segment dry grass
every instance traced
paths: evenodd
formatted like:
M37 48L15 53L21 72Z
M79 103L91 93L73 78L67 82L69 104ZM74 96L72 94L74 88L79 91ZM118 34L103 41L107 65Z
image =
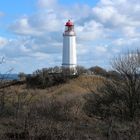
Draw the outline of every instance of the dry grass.
M104 79L103 77L95 76L81 76L77 78L78 79L70 80L69 82L58 87L54 90L51 92L56 95L70 94L68 93L72 94L81 95L86 94L90 92L92 91L90 90L96 91L97 87L100 87L101 86Z
M91 117L91 118L86 115L83 109L84 103L85 105L85 100L84 96L91 92L91 90L96 92L97 88L101 88L100 87L105 79L103 77L95 76L81 76L76 79L70 80L68 83L53 87L44 89L27 89L25 85L15 86L9 87L11 88L4 89L5 97L5 102L6 114L9 110L8 116L0 117L0 139L9 140L9 136L13 136L17 137L18 135L18 140L20 140L19 137L23 136L25 140L31 139L42 140L50 139L55 140L87 140L92 140L90 139L99 140L108 140L106 139L115 140L124 140L127 134L126 132L132 133L130 126L122 124L115 124L116 122L111 121L111 126L109 121L105 122L98 119L99 118ZM127 126L123 131L118 127ZM108 135L111 131L111 136L109 139ZM138 125L134 126L131 126L135 128ZM129 134L125 139L128 139ZM139 137L134 139L139 140ZM16 140L17 138L14 139L10 138L12 140ZM26 134L26 136L22 134Z
M11 134L17 133L21 133L25 131L25 126L27 125L26 130L30 136L37 137L41 137L45 134L48 139L75 139L79 140L80 139L88 139L88 133L93 136L93 132L97 129L92 130L88 129L92 126L87 125L95 122L95 120L88 117L84 112L82 108L85 102L83 96L89 93L90 89L95 90L102 82L104 78L98 77L79 76L77 79L71 80L68 83L53 87L44 89L26 89L26 85L12 86L9 88L5 89L5 107L6 109L4 117L1 117L0 128L0 134L4 133ZM25 125L26 120L27 124ZM7 115L7 111L9 112Z

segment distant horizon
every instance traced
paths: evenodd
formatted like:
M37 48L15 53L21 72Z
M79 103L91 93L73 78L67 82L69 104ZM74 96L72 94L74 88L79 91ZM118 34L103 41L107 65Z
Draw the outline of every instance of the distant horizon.
M110 62L113 58L130 50L140 49L140 7L140 0L117 0L119 1L111 0L79 0L75 1L73 0L69 1L61 0L16 0L10 1L6 0L0 2L0 59L4 57L4 63L0 65L0 73L4 73L13 67L13 73L18 73L22 72L30 74L36 70L39 69L57 66L61 66L62 62L62 54L63 38L64 26L67 20L70 19L74 22L75 26L77 41L77 61L78 65L83 66L87 68L93 66L99 66L106 69L110 69L111 67Z

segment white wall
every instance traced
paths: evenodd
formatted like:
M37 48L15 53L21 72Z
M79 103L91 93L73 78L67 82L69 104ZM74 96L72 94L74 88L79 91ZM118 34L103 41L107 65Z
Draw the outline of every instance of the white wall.
M76 52L76 36L73 36L69 35L71 36L65 35L63 37L63 59L62 66L71 68L72 67L76 67L77 63Z

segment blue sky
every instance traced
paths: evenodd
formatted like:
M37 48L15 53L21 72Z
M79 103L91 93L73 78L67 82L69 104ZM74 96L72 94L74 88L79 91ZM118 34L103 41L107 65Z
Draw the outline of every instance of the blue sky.
M13 67L13 73L17 73L21 72L30 73L38 69L55 66L61 66L62 60L62 35L64 28L64 24L68 19L72 19L75 24L75 28L77 36L77 49L78 65L82 65L86 67L89 67L97 65L108 69L111 68L110 63L113 58L129 50L133 50L140 47L140 1L138 0L75 0L16 0L5 0L0 2L0 58L4 57L4 62L0 68L0 72L4 73Z

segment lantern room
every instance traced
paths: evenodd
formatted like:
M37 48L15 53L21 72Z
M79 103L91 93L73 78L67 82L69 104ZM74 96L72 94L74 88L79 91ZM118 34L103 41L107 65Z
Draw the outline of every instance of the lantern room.
M75 36L76 35L74 29L74 25L72 21L70 20L68 20L65 25L65 30L63 34L63 35L70 36Z
M66 21L65 28L65 32L74 31L74 26L73 21L72 23L69 19L67 23Z

